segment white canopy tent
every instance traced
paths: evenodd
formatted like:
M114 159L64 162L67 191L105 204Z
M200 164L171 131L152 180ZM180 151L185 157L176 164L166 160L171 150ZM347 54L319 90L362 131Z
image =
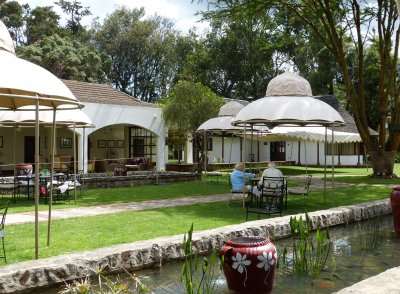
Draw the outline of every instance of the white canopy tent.
M35 106L35 193L35 258L39 259L39 212L38 208L39 204L39 111L48 110L54 110L61 105L65 105L64 109L72 109L81 108L82 106L69 89L58 78L48 71L41 67L22 59L18 58L15 53L11 37L5 25L0 20L0 62L1 66L0 75L0 108L4 110L20 110L24 106Z
M253 127L255 125L265 125L271 128L280 125L291 125L304 126L317 125L324 126L326 130L329 126L332 130L332 140L334 143L334 127L344 125L344 120L338 112L333 107L326 103L312 97L311 87L308 81L294 73L286 72L271 80L267 88L266 97L262 98L251 103L245 107L236 115L235 120L231 123L235 126L242 126L246 129L247 126ZM332 158L332 206L334 206L334 167ZM328 137L326 132L325 137Z
M332 143L332 130L328 129L328 131L325 127L317 126L312 127L310 126L306 127L288 126L277 126L270 130L270 132L268 133L261 134L259 139L262 141L285 141L296 140L316 142L325 142L325 136L327 132L327 143ZM357 133L341 132L334 132L333 139L335 143L345 143L362 142L361 136Z

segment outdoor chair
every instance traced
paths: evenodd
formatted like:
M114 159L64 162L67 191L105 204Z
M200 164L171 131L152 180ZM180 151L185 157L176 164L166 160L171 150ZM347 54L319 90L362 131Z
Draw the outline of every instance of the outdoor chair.
M228 178L230 189L230 203L234 202L235 194L239 195L239 193L242 197L243 209L245 209L245 204L247 197L246 197L248 193L246 192L235 190L232 187L231 178L231 174L228 174Z
M304 185L304 186L289 188L287 192L288 192L288 195L297 196L303 196L304 202L307 207L308 205L308 198L309 188L311 183L312 177L312 175L308 175L306 178Z
M55 194L55 197L53 197L53 201L63 200L64 199L70 201L69 196L69 187L68 176L65 174L59 173L61 174L55 174L54 177L55 182L56 180L56 185L54 185L53 190L53 194Z
M265 214L269 216L274 215L282 215L282 211L286 194L286 180L282 177L263 177L262 184L259 188L261 192L260 196L254 195L256 194L251 194L249 205L247 206L246 217L246 222L248 219L248 213L256 213L259 219L260 214Z
M17 183L14 179L14 177L9 177L5 178L3 177L1 178L0 179L0 189L2 196L5 195L12 195L13 202L15 203L15 199L18 188Z
M0 208L0 237L2 241L2 246L3 254L0 258L4 258L5 262L7 262L6 258L5 243L5 221L7 213L9 203L8 201L5 205Z

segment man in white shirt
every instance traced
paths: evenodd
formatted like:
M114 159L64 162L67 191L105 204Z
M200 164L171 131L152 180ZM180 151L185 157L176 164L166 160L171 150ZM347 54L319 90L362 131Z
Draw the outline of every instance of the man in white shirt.
M263 185L263 178L266 177L282 177L283 179L283 175L282 172L278 169L276 167L275 162L270 161L268 165L268 168L264 170L259 182L258 183L258 189L261 190L261 188ZM279 185L283 184L280 181Z

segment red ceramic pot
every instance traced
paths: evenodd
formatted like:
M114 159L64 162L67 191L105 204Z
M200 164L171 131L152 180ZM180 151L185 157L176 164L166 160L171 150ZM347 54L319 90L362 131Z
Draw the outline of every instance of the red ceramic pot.
M394 230L397 235L400 235L400 187L394 187L392 190L390 197L391 206L394 225Z
M269 293L272 289L276 269L277 257L277 253L275 247L268 238L254 236L256 237L240 237L229 240L223 245L219 253L220 258L224 255L224 265L223 269L227 282L228 288L237 293Z

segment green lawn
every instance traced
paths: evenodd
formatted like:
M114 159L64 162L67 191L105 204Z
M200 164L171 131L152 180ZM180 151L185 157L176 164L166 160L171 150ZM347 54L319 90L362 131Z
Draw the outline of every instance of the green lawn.
M46 246L46 237L47 227L46 223L40 223L40 254L41 258L77 251L81 251L118 244L177 234L183 235L189 228L192 221L196 230L204 230L244 222L246 216L240 202L232 204L225 202L132 212L125 212L107 215L54 221L51 247ZM226 175L220 182L208 182L200 181L161 185L155 185L125 188L86 190L82 198L78 198L77 204L60 203L53 206L54 209L60 208L95 205L100 204L175 198L190 196L224 193L229 191ZM34 255L34 224L29 224L7 226L6 248L9 263L32 259ZM388 198L392 188L388 186L366 186L362 184L350 187L335 188L334 203L335 207L374 200ZM289 205L284 211L285 215L328 208L332 206L332 194L328 183L324 204L324 194L322 190L310 192L308 208L301 197L289 196ZM379 180L370 178L363 174L362 169L344 169L338 172L336 180L360 183L390 183L383 179ZM18 200L16 204L11 204L9 212L33 211L33 200ZM299 167L285 167L284 174L298 173L302 171ZM258 219L256 215L250 215L250 220ZM47 209L43 202L40 209ZM315 176L321 169L315 169ZM296 185L291 180L289 186Z

